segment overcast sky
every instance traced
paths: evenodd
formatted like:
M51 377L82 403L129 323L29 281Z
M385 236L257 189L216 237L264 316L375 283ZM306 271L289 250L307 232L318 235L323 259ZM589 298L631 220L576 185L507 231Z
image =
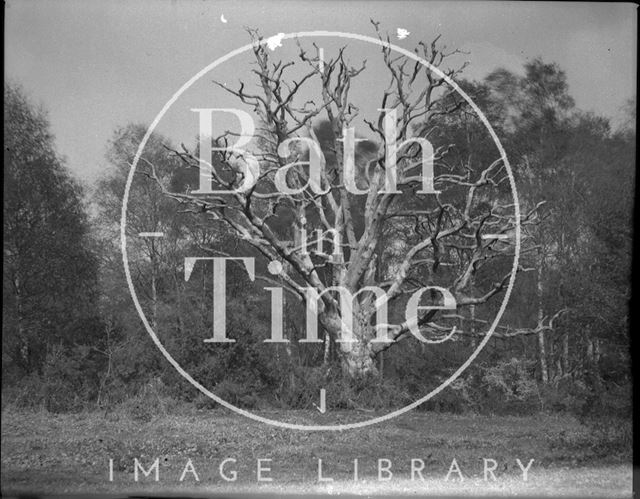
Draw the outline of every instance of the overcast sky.
M374 35L369 18L379 21L393 36L399 27L412 33L404 40L392 39L393 43L411 49L419 39L430 39L441 33L444 44L468 51L471 64L464 74L478 79L499 66L519 72L525 62L539 56L549 62L556 62L566 71L570 88L578 107L615 118L624 102L636 94L636 6L631 4L579 3L377 1L259 1L151 0L130 2L110 0L7 0L5 14L5 73L11 80L19 82L36 102L42 103L48 111L59 151L68 158L69 167L84 181L91 183L105 166L104 155L107 141L116 127L132 122L150 123L173 93L188 79L216 59L249 42L245 26L257 28L266 36L302 31L322 30ZM242 59L218 68L216 75L201 81L191 103L207 98L199 107L221 107L214 93L205 93L212 85L209 80L237 82ZM177 114L158 129L181 140L192 133ZM357 54L369 58L372 48L361 47ZM327 40L327 52L334 46Z

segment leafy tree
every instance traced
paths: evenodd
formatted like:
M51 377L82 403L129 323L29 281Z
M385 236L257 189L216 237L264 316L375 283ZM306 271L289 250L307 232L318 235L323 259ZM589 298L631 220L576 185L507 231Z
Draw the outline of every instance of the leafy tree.
M100 333L99 322L93 308L96 298L97 263L90 228L82 199L83 189L70 174L55 149L54 141L45 112L30 102L18 85L5 83L4 96L5 109L4 126L5 145L4 152L3 293L3 372L21 376L27 373L41 373L47 356L62 349L69 353L74 346L91 344Z
M521 204L526 207L544 199L545 205L539 210L545 224L526 228L540 251L525 258L526 265L537 268L537 275L519 280L530 287L520 289L519 294L537 295L537 315L539 319L555 310L566 309L568 320L558 322L553 329L538 331L539 372L542 381L557 383L564 378L575 378L583 374L585 365L596 366L603 342L618 345L617 353L611 352L619 367L628 365L623 354L626 330L631 231L630 214L632 203L634 152L634 132L629 125L613 135L606 119L577 110L570 96L565 74L557 65L535 60L525 66L525 75L521 77L499 69L486 78L485 83L490 90L492 105L504 119L505 144L517 174ZM627 111L631 115L635 112L631 102ZM521 310L532 309L525 303Z

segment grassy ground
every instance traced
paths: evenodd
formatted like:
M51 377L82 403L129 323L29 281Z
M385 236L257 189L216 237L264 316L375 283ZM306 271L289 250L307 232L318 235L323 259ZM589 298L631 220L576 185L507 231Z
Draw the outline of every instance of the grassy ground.
M613 421L596 428L583 426L570 416L491 417L463 416L414 412L379 425L345 432L303 432L275 428L220 410L159 417L147 422L136 421L124 416L104 418L101 414L54 415L46 413L4 412L2 418L2 494L26 492L54 493L163 492L185 493L246 492L258 491L270 493L430 494L589 495L619 497L631 495L631 428L629 422ZM147 470L155 459L159 460L159 482L154 482L154 474L134 480L134 461L136 457ZM305 412L288 414L262 413L268 417L296 420L328 417ZM389 481L378 481L378 459L389 459L393 475ZM484 481L483 458L497 461L496 481ZM261 466L271 468L262 475L273 478L271 482L257 482L257 459L272 459ZM224 467L228 477L237 472L236 482L226 482L218 470L225 458L234 458ZM318 482L318 459L322 459L323 477L332 478L333 482ZM190 459L199 480L189 471L181 483L180 477ZM534 459L525 482L516 459L525 466ZM464 479L454 472L445 480L455 458ZM416 473L411 477L411 459L416 467L423 465L422 478ZM358 480L353 480L353 459L358 459ZM348 414L336 413L329 416L335 420L347 418ZM113 481L109 481L109 459L113 461Z

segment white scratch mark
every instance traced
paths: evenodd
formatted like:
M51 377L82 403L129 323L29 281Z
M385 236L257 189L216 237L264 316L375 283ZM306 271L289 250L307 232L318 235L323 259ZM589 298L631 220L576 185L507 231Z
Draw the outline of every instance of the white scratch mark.
M397 38L401 40L404 39L410 35L410 33L408 30L401 28L397 28Z
M285 35L284 33L278 33L278 34L268 38L266 41L268 48L273 51L278 47L282 47L282 40Z
M164 237L164 232L140 232L138 235L141 237Z
M511 235L507 234L484 234L480 237L483 239L498 239L503 240L512 238L511 237Z

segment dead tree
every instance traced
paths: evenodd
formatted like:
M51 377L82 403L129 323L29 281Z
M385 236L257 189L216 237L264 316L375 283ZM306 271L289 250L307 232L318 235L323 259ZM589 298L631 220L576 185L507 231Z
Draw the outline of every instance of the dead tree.
M375 357L404 337L414 336L424 343L444 342L466 332L456 329L458 315L435 308L444 305L445 296L431 288L421 299L433 305L410 318L397 313L420 288L438 286L455 298L455 309L482 305L501 293L509 281L514 253L513 235L516 222L506 168L497 150L489 162L449 162L449 152L455 144L437 144L427 159L420 143L407 139L424 138L461 112L468 112L465 101L439 76L419 63L394 53L387 43L380 49L390 83L380 97L378 120L364 122L375 137L356 151L357 158L350 158L344 140L359 112L350 95L352 84L366 69L366 62L354 68L347 61L346 46L328 61L321 61L319 47L305 48L300 43L297 61L278 61L256 32L251 32L255 42L254 86L242 81L237 89L219 85L255 112L257 124L251 154L259 163L259 172L248 189L239 189L250 173L242 153L228 148L238 137L231 131L210 139L219 149L212 154L210 180L214 190L228 193L169 192L157 177L165 192L195 213L205 213L213 222L225 224L231 232L257 249L269 261L281 262L280 276L258 276L268 282L278 282L308 306L317 307L317 319L339 354L345 375L353 377L377 373ZM455 51L447 52L436 41L418 44L415 52L438 68ZM396 152L395 191L386 189L389 173L389 139L384 120L394 120ZM323 152L321 176L315 190L310 188L312 179L308 161L319 149ZM319 250L306 237L318 229L334 245L332 254ZM189 168L202 166L197 152L184 146L175 152ZM496 263L493 282L469 286L476 273ZM425 161L433 161L432 194L423 194ZM384 291L384 303L393 308L389 322L378 320L381 299L375 288ZM289 234L284 236L275 223L285 211L293 222ZM314 128L323 119L333 132L320 143ZM319 98L302 101L303 89L321 88ZM535 223L535 209L522 215L522 224ZM347 291L353 300L347 308L338 287ZM305 73L289 80L289 72L302 66ZM287 193L278 188L278 174L286 179ZM462 68L445 70L447 76L454 78ZM154 177L153 164L145 165L147 174ZM349 168L357 168L357 179ZM503 331L509 336L520 331Z

